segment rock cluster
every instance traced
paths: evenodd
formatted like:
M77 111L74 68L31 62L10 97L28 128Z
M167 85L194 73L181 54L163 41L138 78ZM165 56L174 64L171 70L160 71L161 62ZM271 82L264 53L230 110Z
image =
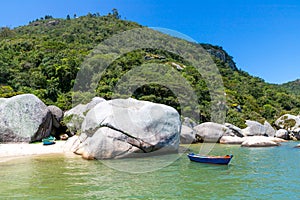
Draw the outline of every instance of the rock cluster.
M299 130L300 118L296 116L288 115L284 115L276 121L276 127L280 128L277 130L275 129L266 121L262 124L256 121L246 120L247 127L243 129L240 128L228 123L223 124L219 124L211 122L207 122L197 125L189 119L185 118L182 124L180 139L181 144L189 144L199 142L211 142L215 143L218 142L222 144L238 144L244 147L257 147L278 146L282 142L292 139L296 140L299 139ZM291 119L296 121L292 122L291 123ZM288 126L288 130L282 128L287 128ZM192 126L188 124L193 124Z
M199 124L188 118L184 118L181 123L179 113L171 107L165 105L131 99L116 99L107 101L103 98L95 97L87 104L80 104L65 113L56 106L46 106L42 101L32 94L24 94L9 98L0 98L0 143L12 143L41 141L42 139L51 135L59 138L59 134L69 129L69 136L77 135L67 141L65 149L81 155L87 159L102 159L132 157L178 152L179 144L189 144L199 142L206 142L228 144L238 144L244 147L255 147L278 146L282 142L289 140L299 140L300 126L300 116L296 116L288 114L282 116L275 121L275 129L267 122L261 123L254 121L246 120L247 127L243 129L228 123L223 124L219 124L212 122L207 122Z

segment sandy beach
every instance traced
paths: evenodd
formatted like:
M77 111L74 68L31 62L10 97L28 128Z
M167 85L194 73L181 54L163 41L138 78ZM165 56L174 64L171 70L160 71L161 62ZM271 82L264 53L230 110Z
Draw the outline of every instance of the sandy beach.
M35 143L31 144L25 143L18 143L4 144L0 144L0 162L4 162L11 159L23 156L35 155L50 154L64 153L64 146L66 142L67 141L55 141L57 142L53 145L48 145L46 146L41 143Z

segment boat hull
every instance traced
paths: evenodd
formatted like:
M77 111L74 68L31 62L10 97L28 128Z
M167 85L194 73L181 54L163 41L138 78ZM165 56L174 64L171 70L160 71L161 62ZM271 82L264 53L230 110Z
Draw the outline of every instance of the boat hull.
M43 145L50 145L55 144L55 138L52 136L50 136L47 138L42 139Z
M43 145L50 145L55 144L55 141L43 141Z
M234 155L220 156L202 156L197 154L191 153L187 155L190 160L190 161L202 163L215 164L224 165L228 165L233 156Z

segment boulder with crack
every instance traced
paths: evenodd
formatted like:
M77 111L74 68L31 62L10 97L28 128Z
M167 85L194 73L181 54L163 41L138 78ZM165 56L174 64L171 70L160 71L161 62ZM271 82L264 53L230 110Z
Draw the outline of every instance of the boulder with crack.
M155 155L164 153L177 152L179 147L179 136L181 125L179 114L176 110L168 106L139 100L131 99L116 99L102 102L98 104L88 112L82 124L82 132L71 148L74 152L83 156L83 158L90 159L102 159L145 156L146 155Z

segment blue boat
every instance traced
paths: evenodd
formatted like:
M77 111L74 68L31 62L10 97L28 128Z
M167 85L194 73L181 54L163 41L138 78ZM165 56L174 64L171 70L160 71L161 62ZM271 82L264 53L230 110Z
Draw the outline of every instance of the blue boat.
M43 145L50 145L55 144L55 138L52 136L50 136L47 138L42 139Z
M205 156L197 154L191 153L190 152L187 156L189 157L190 161L198 162L202 163L217 164L224 165L228 165L233 156L234 155L218 156Z

